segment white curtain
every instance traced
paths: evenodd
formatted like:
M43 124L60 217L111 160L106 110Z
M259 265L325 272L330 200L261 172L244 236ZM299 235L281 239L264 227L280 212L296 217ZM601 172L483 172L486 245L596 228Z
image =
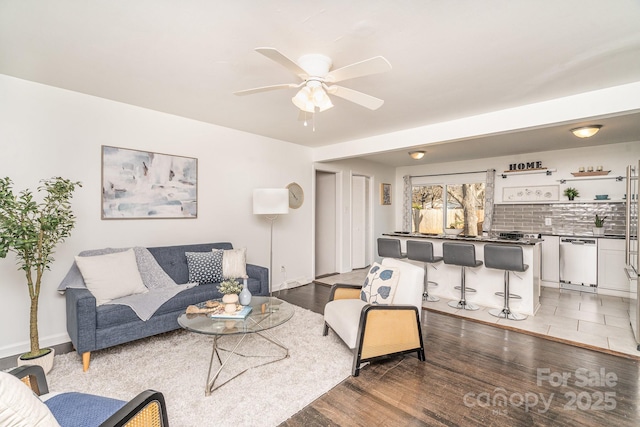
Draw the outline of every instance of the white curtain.
M403 188L403 194L402 217L402 230L410 232L411 231L412 209L412 184L410 175L405 175L403 178L404 183Z
M483 232L490 233L492 226L492 222L494 209L495 187L495 169L488 169L487 171L485 187L485 206L483 228Z

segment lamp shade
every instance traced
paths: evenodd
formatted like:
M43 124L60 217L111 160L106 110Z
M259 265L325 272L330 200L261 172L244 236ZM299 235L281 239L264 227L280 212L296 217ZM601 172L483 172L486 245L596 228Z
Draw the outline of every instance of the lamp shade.
M289 191L285 188L263 188L259 189L254 189L253 194L253 214L260 215L274 215L287 214L289 209Z

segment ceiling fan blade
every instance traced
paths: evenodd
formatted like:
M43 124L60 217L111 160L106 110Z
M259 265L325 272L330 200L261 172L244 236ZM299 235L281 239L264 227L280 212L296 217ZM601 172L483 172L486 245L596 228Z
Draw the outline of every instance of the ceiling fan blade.
M302 83L300 84L282 84L266 86L249 89L234 92L234 94L240 96L269 91L283 89L294 88L301 87Z
M364 93L340 86L333 85L326 88L329 93L347 100L372 110L375 110L379 108L384 104L384 100L368 95Z
M270 59L278 63L286 68L291 72L299 77L304 80L308 76L307 72L292 60L287 57L276 49L268 47L262 47L260 48L256 48L255 50Z
M332 83L369 75L390 71L392 68L391 64L382 56L378 56L355 63L332 71L325 77L325 81Z

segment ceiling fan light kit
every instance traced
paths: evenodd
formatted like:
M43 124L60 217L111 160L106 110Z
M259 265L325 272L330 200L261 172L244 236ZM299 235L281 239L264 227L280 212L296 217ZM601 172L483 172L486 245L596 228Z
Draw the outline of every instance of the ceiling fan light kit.
M329 57L319 54L309 54L301 56L296 63L274 48L265 47L254 49L258 52L283 66L302 80L302 83L280 84L249 89L235 92L239 96L273 90L296 88L301 88L291 99L293 104L303 112L312 113L326 111L334 106L328 94L334 95L367 108L374 110L383 105L384 101L367 94L344 87L335 85L329 86L325 83L333 83L349 79L390 71L392 65L384 58L380 56L362 61L331 71L332 61Z
M602 125L590 125L581 127L575 128L570 130L576 137L583 138L587 138L591 137L597 133L602 127Z

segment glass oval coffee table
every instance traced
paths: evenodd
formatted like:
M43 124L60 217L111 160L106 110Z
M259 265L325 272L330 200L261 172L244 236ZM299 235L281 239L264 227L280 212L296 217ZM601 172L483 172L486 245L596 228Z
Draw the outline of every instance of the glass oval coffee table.
M250 305L253 310L243 319L215 318L210 317L206 314L191 314L183 313L177 319L180 326L188 331L212 336L214 337L213 346L204 395L209 396L212 392L250 369L279 361L289 357L289 350L267 330L283 324L293 317L294 310L292 305L275 297L267 297L253 296ZM254 357L241 354L236 351L247 336L255 334L284 350L284 355L246 369L220 384L214 385L224 367L232 356ZM223 361L218 350L225 350L218 346L218 340L228 335L243 335L239 340ZM213 364L216 359L220 365L216 372L212 375Z

